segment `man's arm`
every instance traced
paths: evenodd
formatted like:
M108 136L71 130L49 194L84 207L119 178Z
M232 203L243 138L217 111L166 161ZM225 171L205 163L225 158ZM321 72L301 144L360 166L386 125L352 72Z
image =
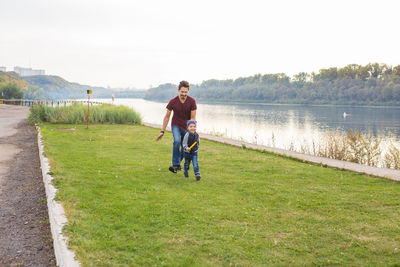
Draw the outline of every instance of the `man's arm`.
M167 109L166 114L164 117L163 121L162 130L161 128L161 132L158 137L157 135L156 141L159 141L163 136L169 121L171 114L171 110Z
M164 117L163 121L162 130L163 131L165 131L170 119L171 113L172 111L167 109L166 114Z
M191 110L191 120L196 120L196 111L198 110Z

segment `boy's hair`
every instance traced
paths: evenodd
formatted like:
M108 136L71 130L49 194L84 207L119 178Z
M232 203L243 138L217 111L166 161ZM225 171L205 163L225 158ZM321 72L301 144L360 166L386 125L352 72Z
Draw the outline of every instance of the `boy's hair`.
M194 120L188 120L187 122L187 126L188 128L190 124L194 124L197 125L197 122Z
M182 89L181 88L181 87L185 87L189 89L190 85L189 86L189 82L188 82L184 80L180 82L179 85L178 90Z

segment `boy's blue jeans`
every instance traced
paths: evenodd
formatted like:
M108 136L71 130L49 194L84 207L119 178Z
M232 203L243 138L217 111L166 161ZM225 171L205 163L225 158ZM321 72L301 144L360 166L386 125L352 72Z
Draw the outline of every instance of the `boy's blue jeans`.
M191 161L193 162L193 166L195 175L196 175L200 174L198 162L198 156L197 152L193 153L186 153L185 151L184 156L185 157L184 170L186 172L188 172L190 165Z
M182 139L184 135L185 135L187 131L182 129L177 126L172 126L171 128L173 136L174 141L173 144L172 163L173 166L180 166L181 162L183 158L183 154Z

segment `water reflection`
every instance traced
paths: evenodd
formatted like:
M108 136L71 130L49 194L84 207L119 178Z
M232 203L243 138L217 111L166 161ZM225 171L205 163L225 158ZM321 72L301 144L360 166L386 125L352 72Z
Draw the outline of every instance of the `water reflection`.
M253 104L234 104L230 105L210 104L198 104L197 118L199 132L211 133L249 142L289 149L291 146L298 150L302 144L311 144L312 140L320 140L324 132L338 130L346 132L350 129L361 131L362 133L384 138L386 142L400 142L400 108L376 107L357 107L323 106L275 105ZM114 103L134 107L142 116L145 122L161 124L165 113L166 104L138 99L115 99ZM111 98L103 101L111 102ZM348 116L343 116L344 112Z

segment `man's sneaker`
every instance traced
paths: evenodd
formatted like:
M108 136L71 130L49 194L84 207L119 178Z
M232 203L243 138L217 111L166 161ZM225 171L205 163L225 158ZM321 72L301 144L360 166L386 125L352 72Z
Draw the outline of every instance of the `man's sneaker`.
M196 174L195 176L197 181L199 181L201 178L200 174Z
M175 167L177 168L178 172L179 171L183 170L182 169L180 165Z
M189 178L189 175L187 170L184 170L184 176L185 178Z
M177 173L177 167L175 166L170 166L169 168L169 172L170 171L174 173Z

